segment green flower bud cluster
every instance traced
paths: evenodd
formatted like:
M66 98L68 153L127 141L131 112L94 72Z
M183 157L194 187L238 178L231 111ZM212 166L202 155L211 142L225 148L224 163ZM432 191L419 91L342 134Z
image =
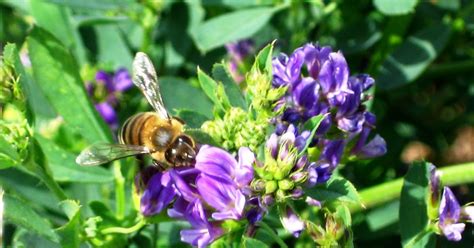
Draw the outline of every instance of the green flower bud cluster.
M308 221L305 222L307 232L314 241L316 243L322 247L345 247L344 244L350 239L351 233L347 229L342 218L336 213L326 213L325 220L325 226L318 225L312 222Z
M255 152L259 146L264 142L267 123L262 121L256 121L246 112L242 108L231 107L224 115L222 118L217 118L214 120L203 123L202 130L207 133L218 143L222 145L222 147L230 151L236 151L241 147L248 147Z
M0 63L0 107L8 103L13 103L15 104L22 103L23 107L25 100L21 90L19 82L19 78L15 76L14 70L12 66L6 60L1 60Z
M283 96L287 92L287 87L273 88L271 82L271 76L267 73L263 73L255 67L247 74L246 80L248 87L247 89L249 94L251 97L251 102L252 106L261 118L270 118L275 116L279 114L283 109L279 111L274 111L274 107L275 102Z
M26 99L22 93L19 80L19 76L16 75L14 68L10 59L3 58L0 63L0 132L2 135L0 138L0 167L8 167L22 162L27 157L27 149L29 142L29 138L31 131L25 116L26 104Z
M260 179L254 181L252 185L254 190L263 194L271 196L278 202L285 202L290 197L294 199L297 199L301 197L303 192L302 187L308 177L308 173L304 170L304 166L307 162L306 157L298 157L298 151L292 141L284 140L279 142L275 139L271 138L269 142L267 149L265 149L265 163L261 166L255 167L255 170ZM278 145L278 152L277 152L271 148L276 145Z

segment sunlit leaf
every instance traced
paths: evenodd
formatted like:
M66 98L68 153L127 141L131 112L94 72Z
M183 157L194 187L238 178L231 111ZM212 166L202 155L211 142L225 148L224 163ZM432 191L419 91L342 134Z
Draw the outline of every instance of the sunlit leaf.
M106 142L111 141L111 135L106 125L88 99L85 89L79 74L77 64L71 55L67 50L59 41L46 31L37 27L32 31L30 36L27 41L35 79L49 101L55 109L64 119L67 125L76 130L88 141L92 143L101 141Z
M52 228L51 224L44 219L39 215L26 203L22 201L7 194L8 195L4 195L5 211L5 220L8 222L13 223L44 237L54 242L59 242L59 237Z
M406 39L387 59L382 65L379 75L376 80L380 89L389 89L402 86L412 82L422 74L424 70L428 67L441 52L448 41L451 33L451 28L444 24L438 24L425 29Z
M309 196L317 200L322 201L332 201L336 200L340 201L353 203L358 204L360 203L360 199L358 193L356 189L352 184L352 183L345 179L341 177L333 177L325 183L305 190L305 193Z
M261 7L257 7L255 8L236 11L226 14L221 15L206 21L200 24L193 33L194 39L198 47L202 52L206 52L215 48L222 46L227 43L236 41L250 37L261 29L270 19L274 13L278 10L277 8Z
M435 247L435 239L433 235L426 235L421 238L417 236L426 229L429 221L427 213L427 197L430 192L429 185L430 172L429 171L429 164L425 162L412 164L404 179L404 183L402 189L400 200L399 219L400 217L400 232L403 246L406 246L409 242L414 247Z
M38 142L39 141L48 160L50 166L52 170L54 179L60 182L71 182L94 183L103 183L112 182L114 178L111 172L101 167L82 167L75 163L76 155L66 151L61 148L52 141L37 135Z
M386 15L401 15L409 13L413 11L416 6L418 2L418 0L373 0L373 3L377 9L381 12Z

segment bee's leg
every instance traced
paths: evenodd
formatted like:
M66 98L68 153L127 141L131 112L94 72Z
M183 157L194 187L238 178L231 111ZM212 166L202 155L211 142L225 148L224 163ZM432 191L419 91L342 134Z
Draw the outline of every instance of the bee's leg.
M153 166L154 166L160 169L160 171L164 171L166 168L167 167L163 166L164 165L154 160L153 161Z

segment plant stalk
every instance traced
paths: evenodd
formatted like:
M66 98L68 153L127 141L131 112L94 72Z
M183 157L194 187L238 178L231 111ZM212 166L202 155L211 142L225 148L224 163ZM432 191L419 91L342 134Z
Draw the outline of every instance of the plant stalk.
M399 198L403 184L403 178L399 178L392 181L377 185L364 190L360 191L361 205L351 205L350 208L351 212L353 213L372 208ZM437 169L441 172L441 182L447 186L453 186L468 183L474 183L474 161L469 163L467 163L449 166Z
M113 165L115 181L115 185L116 215L119 220L123 219L125 215L125 180L122 174L121 169L120 162L116 161L115 161Z

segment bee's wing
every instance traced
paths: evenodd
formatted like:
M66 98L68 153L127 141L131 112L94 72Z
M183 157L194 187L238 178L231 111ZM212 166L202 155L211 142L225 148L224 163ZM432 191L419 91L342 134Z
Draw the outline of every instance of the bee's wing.
M142 154L150 153L150 150L146 147L142 146L119 144L113 144L99 143L90 146L83 150L76 159L76 163L82 166L94 166L102 164L118 159L130 156Z
M151 61L148 56L144 53L138 52L135 57L133 63L133 81L136 86L141 90L147 99L150 104L154 109L162 118L167 119L171 119L167 111L164 106L162 98L160 92L159 84L156 72Z

